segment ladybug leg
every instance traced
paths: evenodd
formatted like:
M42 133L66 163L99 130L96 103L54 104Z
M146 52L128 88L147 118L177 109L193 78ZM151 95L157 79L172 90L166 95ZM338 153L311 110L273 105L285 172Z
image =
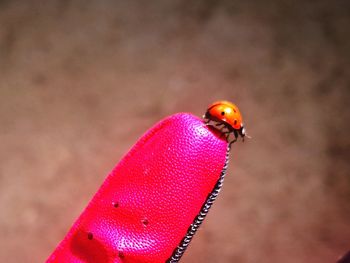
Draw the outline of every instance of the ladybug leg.
M227 141L228 141L231 131L222 131L222 129L220 130L221 132L220 138L222 138L224 135Z
M231 148L231 145L238 140L237 139L236 137L234 140L232 140L229 144L229 148Z
M231 132L229 131L224 131L226 132L222 131L221 130L221 134L220 138L224 137L224 135L227 141L228 141L229 136Z
M233 130L234 137L235 137L229 144L229 148L231 148L231 145L235 142L237 141L238 137L239 136L237 131L235 130Z
M213 123L212 125L211 120L208 121L204 123L206 126L213 126Z
M208 126L213 126L212 122L211 124L212 120L207 118L205 119L203 119L204 124Z
M221 129L227 126L223 123L218 123L214 125L217 127L223 126Z
M224 123L218 123L220 124L216 124L216 128L217 127L223 126L220 128L219 129L220 131L225 134L230 134L231 132L230 127L228 126Z
M239 135L237 131L235 130L233 130L234 135L235 137L235 141L238 139Z
M229 131L225 133L227 142L229 142L230 133L232 132Z

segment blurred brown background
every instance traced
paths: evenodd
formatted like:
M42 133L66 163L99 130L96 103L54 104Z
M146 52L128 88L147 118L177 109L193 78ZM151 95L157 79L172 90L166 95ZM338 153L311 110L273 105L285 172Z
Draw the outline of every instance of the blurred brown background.
M208 104L218 99L233 100L242 110L248 132L254 138L243 144L236 143L232 152L229 172L220 196L187 251L182 262L265 263L277 262L292 263L331 263L350 246L350 139L349 134L350 70L350 4L346 1L312 1L308 2L286 1L80 1L0 1L0 262L43 262L62 238L112 168L144 132L163 117L181 111L189 111L201 117Z

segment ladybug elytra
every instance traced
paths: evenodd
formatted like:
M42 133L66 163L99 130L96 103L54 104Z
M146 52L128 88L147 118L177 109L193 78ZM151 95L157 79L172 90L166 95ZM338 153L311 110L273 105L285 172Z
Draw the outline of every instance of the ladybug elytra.
M231 102L225 101L217 101L210 105L207 110L204 116L203 115L204 120L207 125L211 125L220 130L224 134L226 135L226 139L229 140L230 133L234 135L234 139L230 142L230 146L237 140L239 136L242 137L242 141L247 136L245 130L244 125L242 120L242 116L237 106ZM210 124L211 121L214 122L214 125Z

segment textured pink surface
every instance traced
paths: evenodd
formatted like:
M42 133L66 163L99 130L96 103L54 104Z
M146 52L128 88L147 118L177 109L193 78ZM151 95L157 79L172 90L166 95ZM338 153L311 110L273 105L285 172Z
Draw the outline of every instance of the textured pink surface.
M189 226L200 210L202 205L218 179L224 165L227 146L226 141L219 138L217 132L211 130L198 118L190 114L180 113L166 118L148 131L136 144L107 177L105 181L64 239L46 262L165 262L170 256L186 233Z

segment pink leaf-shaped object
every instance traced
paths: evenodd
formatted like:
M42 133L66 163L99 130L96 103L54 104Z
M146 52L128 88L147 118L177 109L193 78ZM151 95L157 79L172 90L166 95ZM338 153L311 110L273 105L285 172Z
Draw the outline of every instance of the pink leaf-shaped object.
M129 262L148 262L152 263L177 262L181 256L220 190L228 161L228 142L222 137L220 132L207 126L198 118L190 114L180 113L164 119L148 131L135 145L112 171L70 230L66 236L46 262L92 262L96 263Z

